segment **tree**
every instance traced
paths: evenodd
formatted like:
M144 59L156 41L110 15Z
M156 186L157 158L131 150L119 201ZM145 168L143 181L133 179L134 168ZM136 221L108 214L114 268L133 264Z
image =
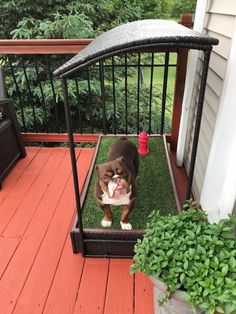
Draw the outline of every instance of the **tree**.
M170 18L185 9L193 9L196 0L187 0L178 4L178 0L102 0L98 1L90 0L68 0L67 2L60 0L37 1L27 0L5 0L0 3L0 38L28 39L61 38L92 38L105 31L118 25L140 19L153 18ZM35 126L42 131L49 127L55 128L54 114L63 116L61 82L56 81L53 87L49 72L44 69L51 67L50 71L63 63L63 56L55 56L51 57L49 64L42 55L35 60L32 56L22 59L18 56L7 60L3 58L2 62L8 72L7 79L9 96L14 98L18 119L25 130L35 130ZM85 125L90 123L88 84L83 76L77 92L77 82L69 81L69 95L73 114L80 117ZM112 113L112 92L111 77L107 78L108 87L106 95L108 125L112 128L114 118L123 122L119 124L122 132L124 132L124 107L124 80L116 76L116 91L120 105L116 118ZM101 118L101 109L99 75L91 80L92 97L94 102L93 116L98 128ZM131 128L133 132L136 127L135 107L136 91L137 84L129 85L129 104L133 114L128 117L133 122ZM142 127L146 126L147 109L148 87L144 84L141 88L142 98L146 99L140 109ZM61 120L57 128L63 130L64 126ZM157 125L158 116L154 114L153 118ZM161 97L156 97L156 105ZM15 73L15 80L12 74L12 68ZM8 69L7 64L12 65ZM81 104L77 103L80 98ZM167 99L169 105L172 103ZM167 114L170 115L170 109ZM157 90L161 88L157 86Z
M79 0L81 1L71 0L66 1L58 0L38 1L26 0L5 0L0 2L0 35L2 39L12 38L75 38L96 36L97 34L123 23L135 20L149 18L178 18L181 13L194 13L196 4L196 0L123 0L102 0L98 1L90 0ZM84 28L83 33L80 28Z
M93 37L102 32L108 29L129 21L137 20L142 18L140 6L136 0L129 1L125 0L102 0L95 2L90 0L76 1L68 1L65 5L64 1L54 1L52 0L38 4L29 0L20 0L16 2L13 0L8 0L0 4L1 15L0 16L0 32L1 38L52 38L78 38Z

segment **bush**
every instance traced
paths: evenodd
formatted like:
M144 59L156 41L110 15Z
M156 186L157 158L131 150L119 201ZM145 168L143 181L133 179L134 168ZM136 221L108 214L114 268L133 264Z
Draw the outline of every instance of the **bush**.
M186 300L194 307L198 306L208 314L213 314L216 310L220 313L230 313L236 309L236 248L235 233L236 217L231 216L229 219L223 220L216 224L211 224L206 221L206 214L199 210L191 209L176 216L160 216L159 212L154 212L150 215L143 241L139 240L135 247L134 263L131 268L131 272L141 271L147 275L158 278L167 285L167 290L165 298L159 302L163 303L170 298L172 293L179 289L186 291Z

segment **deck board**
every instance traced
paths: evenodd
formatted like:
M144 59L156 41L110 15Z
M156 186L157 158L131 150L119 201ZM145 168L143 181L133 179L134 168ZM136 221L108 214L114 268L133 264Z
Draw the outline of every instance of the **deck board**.
M131 260L85 259L79 254L72 254L69 232L75 211L75 205L69 151L65 148L27 148L27 157L19 161L15 167L4 181L0 193L0 228L1 232L0 241L0 313L36 313L65 314L80 313L91 314L95 313L114 314L118 313L153 314L153 304L150 283L140 276L132 276L128 273ZM94 152L93 148L77 149L77 164L79 171L79 185L81 190L88 172ZM136 300L137 296L141 300Z
M37 178L33 183L30 188L27 192L23 200L18 207L13 217L9 226L7 226L2 235L5 237L21 237L40 203L56 171L62 159L66 152L66 149L54 149L52 150L48 150L49 155L50 154L46 164L45 164Z
M75 255L71 254L71 243L69 235L68 235L56 273L45 305L44 313L49 314L57 313L58 314L65 314L73 313L81 280L82 274L83 272L85 259L81 257L81 254L77 254Z
M110 263L107 291L107 295L104 314L108 314L112 313L117 314L128 314L133 313L134 303L133 305L134 297L133 299L134 282L134 278L130 275L129 270L132 260L116 259L112 259Z
M136 275L135 273L135 310L134 314L141 314L152 313L153 311L153 295L152 297L153 291L153 286L150 280L146 276L141 273L137 273Z
M49 290L54 277L65 242L74 214L74 203L73 191L72 176L71 175L58 204L55 210L55 213L51 221L44 239L30 272L26 283L15 308L14 313L41 313L44 307ZM81 151L78 158L78 165L80 176L80 183L84 182L86 171L91 155L90 150L86 150ZM32 295L29 300L28 295Z
M109 269L109 259L104 259L93 258L89 259L86 259L83 273L76 303L74 313L87 314L91 313L92 314L100 314L104 313L104 306L106 295L107 280Z
M5 314L9 309L13 310L17 302L34 262L49 226L59 200L64 189L70 173L70 167L69 163L70 157L68 152L57 170L56 174L43 197L32 220L25 233L14 255L14 257L11 261L0 282L0 291L4 288L7 293L4 297L0 299L0 306Z
M26 169L23 174L20 178L16 183L13 190L12 188L8 195L1 204L0 219L0 234L1 234L13 216L19 205L26 195L33 182L34 182L41 171L44 165L49 157L49 153L41 149L34 159L34 163L31 163Z
M32 161L38 152L39 151L39 147L30 147L32 148L28 149L27 154L25 158L19 160L15 166L4 180L4 190L3 188L0 192L0 204L6 197L15 185L16 183L29 165Z

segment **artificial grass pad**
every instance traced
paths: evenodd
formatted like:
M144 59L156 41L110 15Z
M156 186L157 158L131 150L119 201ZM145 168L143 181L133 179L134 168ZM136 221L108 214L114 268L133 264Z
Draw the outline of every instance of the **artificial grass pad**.
M136 179L137 193L135 206L129 217L129 221L132 225L134 229L143 229L145 228L148 216L153 210L160 210L161 215L176 214L176 205L166 158L164 145L162 137L150 137L148 142L149 154L145 156L140 156L139 161L139 172ZM94 186L96 179L96 172L94 168L83 208L83 224L84 228L101 228L101 221L103 217L103 212L98 205L94 195ZM114 142L119 138L115 137L102 137L101 140L95 164L99 164L104 162L107 160L108 152L113 142ZM113 221L112 228L116 228L120 229L120 218L122 206L110 206L113 214ZM133 141L138 148L138 142L137 138L129 137L129 140Z

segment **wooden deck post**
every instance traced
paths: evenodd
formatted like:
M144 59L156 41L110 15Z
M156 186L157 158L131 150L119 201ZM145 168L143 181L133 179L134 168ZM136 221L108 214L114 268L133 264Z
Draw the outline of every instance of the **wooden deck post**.
M171 135L169 139L170 145L171 150L176 150L177 146L179 130L180 121L182 108L182 105L184 90L186 74L187 64L188 50L186 49L182 49L177 52L177 60L176 75L175 88L173 105L172 122ZM180 24L190 28L192 25L192 16L193 15L185 13L187 14L182 14L180 17Z

